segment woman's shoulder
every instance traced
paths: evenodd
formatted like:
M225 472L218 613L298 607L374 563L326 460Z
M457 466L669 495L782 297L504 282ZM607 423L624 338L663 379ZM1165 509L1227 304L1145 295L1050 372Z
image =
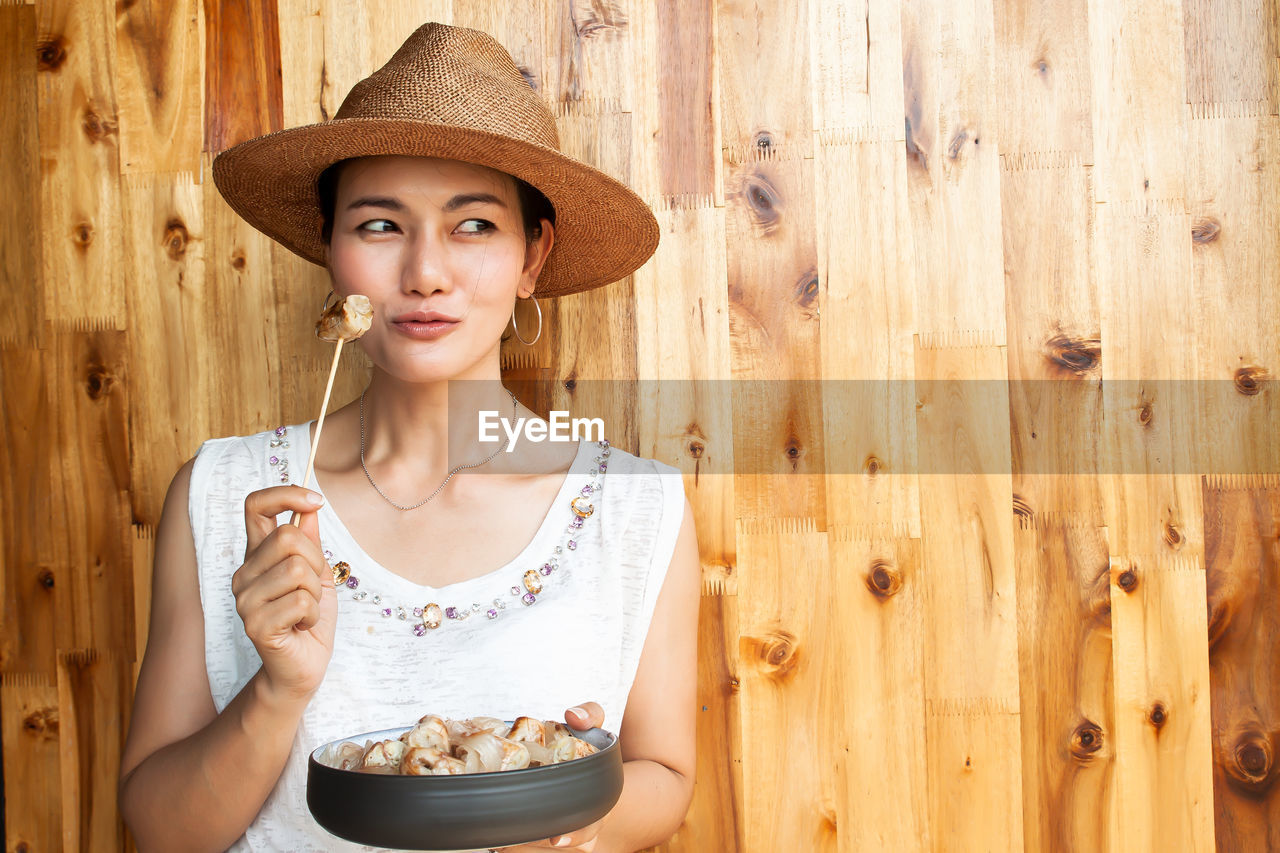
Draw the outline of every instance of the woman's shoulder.
M658 459L637 454L615 446L596 450L596 462L605 466L604 495L616 522L623 528L638 529L665 529L682 518L685 499L683 475L679 468Z
M251 433L230 435L208 439L201 444L194 459L193 476L199 479L216 471L224 478L228 472L237 471L246 475L257 474L264 471L282 483L289 483L289 449L299 431L308 427L304 425L279 426Z

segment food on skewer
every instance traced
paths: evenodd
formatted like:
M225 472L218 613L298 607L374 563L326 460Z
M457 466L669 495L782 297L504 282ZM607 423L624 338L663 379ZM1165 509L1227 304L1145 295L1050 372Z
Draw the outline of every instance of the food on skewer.
M369 299L362 295L352 295L342 299L327 308L316 324L316 335L322 340L335 343L354 340L362 336L372 325L372 311Z
M361 337L371 326L373 314L369 299L362 295L352 295L343 298L325 310L316 325L316 334L322 340L335 342L335 350L324 394L321 410L317 422L302 487L309 488L314 469L314 463L343 344ZM295 513L290 521L297 528L301 522L301 515Z

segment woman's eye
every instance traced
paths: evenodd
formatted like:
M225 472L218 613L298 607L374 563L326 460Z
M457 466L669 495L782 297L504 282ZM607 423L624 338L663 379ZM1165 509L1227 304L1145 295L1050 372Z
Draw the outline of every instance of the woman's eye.
M482 233L491 230L495 227L493 223L487 220L479 219L469 219L458 225L458 230L464 233Z
M395 228L394 223L384 219L373 220L363 223L358 230L368 230L380 233L386 233L391 229ZM390 226L387 228L374 226Z

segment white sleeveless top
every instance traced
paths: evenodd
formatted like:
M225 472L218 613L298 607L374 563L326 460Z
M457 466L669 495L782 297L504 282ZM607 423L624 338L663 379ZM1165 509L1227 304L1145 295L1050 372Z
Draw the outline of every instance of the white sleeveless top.
M583 440L568 474L534 538L511 563L475 578L437 589L412 583L371 560L327 502L319 511L320 542L331 562L346 561L359 585L340 587L335 650L322 683L305 711L283 774L260 812L233 850L329 851L374 849L350 844L327 833L312 819L305 802L307 759L312 750L328 741L415 723L422 715L562 718L566 707L597 700L606 712L606 729L619 730L654 608L670 562L683 515L684 489L679 469ZM242 503L250 491L301 479L309 453L309 423L254 435L210 440L200 448L192 472L189 509L197 556L208 678L219 714L261 666L237 614L230 584L246 548ZM431 602L451 609L439 628L427 630L413 611ZM526 605L525 573L532 568L545 587ZM576 528L570 501L595 508Z

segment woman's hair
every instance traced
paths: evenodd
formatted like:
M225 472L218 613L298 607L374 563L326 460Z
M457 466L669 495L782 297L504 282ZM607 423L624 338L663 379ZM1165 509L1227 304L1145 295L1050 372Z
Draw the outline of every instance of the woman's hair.
M541 219L546 219L555 225L555 210L551 203L541 191L521 179L511 176L515 181L526 240L531 241L537 238L541 231ZM323 171L317 181L322 219L322 240L327 244L331 241L338 183L343 166L358 158L348 158L334 163Z

